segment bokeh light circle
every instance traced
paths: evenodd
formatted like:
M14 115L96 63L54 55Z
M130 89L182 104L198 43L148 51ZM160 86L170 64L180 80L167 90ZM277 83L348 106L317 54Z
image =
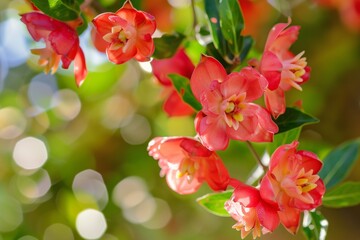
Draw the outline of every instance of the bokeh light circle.
M43 141L33 137L27 137L18 141L15 146L13 152L13 158L16 164L19 166L24 169L31 170L37 169L41 167L46 161L48 157L48 155L46 147Z
M77 215L76 222L76 228L81 237L85 238L86 239L99 239L105 232L107 228L107 224L104 216L103 213L97 210L93 209L86 209L81 212Z

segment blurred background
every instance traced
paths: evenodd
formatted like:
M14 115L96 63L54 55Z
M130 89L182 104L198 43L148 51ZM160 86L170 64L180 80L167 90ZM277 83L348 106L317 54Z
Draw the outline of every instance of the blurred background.
M18 14L30 11L29 5L20 0L1 0L0 8L0 239L32 240L38 239L55 240L89 239L128 240L168 239L181 240L204 239L211 240L240 239L240 233L230 228L236 222L230 218L217 217L207 212L196 203L196 199L212 191L205 185L195 195L183 196L169 190L164 178L159 177L160 169L156 161L148 156L146 149L148 143L154 136L194 136L193 117L179 117L169 118L162 109L162 88L151 73L151 64L131 61L121 65L109 63L105 55L98 53L91 44L89 29L81 34L81 46L85 53L89 73L84 84L79 88L75 87L73 71L60 69L55 75L45 75L37 65L38 57L31 54L30 49L43 45L32 40ZM360 1L280 1L272 7L265 1L240 0L242 7L250 9L247 33L255 37L255 50L261 53L269 30L275 23L288 21L279 11L292 14L292 24L302 26L299 38L292 48L295 53L305 50L308 64L312 68L311 77L300 92L293 90L288 93L287 104L292 105L300 99L306 112L320 119L320 123L304 127L300 140L300 148L315 152L322 159L333 148L346 141L360 137ZM192 31L192 12L189 0L145 0L132 2L136 8L152 13L156 18L160 32L180 31L186 34ZM328 240L353 239L360 235L358 224L360 207L333 209L320 207L321 212L329 220ZM219 153L233 176L245 181L257 164L244 144L232 141L229 149ZM301 231L294 237L280 226L273 234L265 235L260 239L305 239ZM95 3L108 11L116 11L124 1L102 0ZM360 164L358 161L351 172L348 180L360 181ZM190 56L196 65L202 48L198 45ZM199 20L202 16L202 0L196 3ZM340 6L340 2L350 2L345 6Z

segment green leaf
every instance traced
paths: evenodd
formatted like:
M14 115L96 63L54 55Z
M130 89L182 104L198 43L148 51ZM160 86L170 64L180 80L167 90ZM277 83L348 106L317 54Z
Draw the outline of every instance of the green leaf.
M201 104L199 103L193 94L191 89L189 79L188 79L185 77L175 74L168 74L169 78L171 79L174 86L177 91L180 95L184 101L184 102L188 103L191 107L198 111L200 111L202 108Z
M78 18L80 13L80 4L84 1L80 0L32 0L33 4L39 9L43 12L51 17L52 17L61 21L69 21L74 20Z
M184 39L186 37L182 34L177 32L173 34L165 34L160 38L154 38L155 50L153 57L158 59L169 58L173 56Z
M334 186L343 180L347 176L358 157L359 151L359 145L360 141L356 140L354 141L348 142L336 148L327 155L323 161L323 166L319 174L319 175L323 180L326 187L328 189Z
M325 240L327 233L328 226L328 222L325 218L319 211L315 210L313 211L305 211L304 214L302 229L307 239L308 240Z
M270 155L280 146L285 144L289 144L298 139L300 135L302 127L298 127L282 133L274 135L274 137L273 142L272 142L267 145L267 149Z
M79 26L76 30L78 35L79 35L84 32L87 28L88 27L88 23L86 18L83 14L82 12L80 15L82 19L83 23L83 24Z
M238 0L220 0L219 7L220 24L222 33L224 37L227 41L231 51L235 56L239 56L242 45L243 37L240 35L242 30L244 27L244 21L241 10L239 5Z
M360 204L360 182L347 182L335 187L331 190L332 191L327 192L323 198L323 205L327 207L336 208L348 207L353 206Z
M242 51L241 49L240 60L243 61L244 61L249 53L253 44L253 42L254 42L252 37L250 36L246 36L243 38Z
M225 210L224 205L226 201L230 199L233 192L234 191L224 191L226 192L217 193L213 193L207 194L197 199L197 202L202 206L209 212L215 215L223 217L230 217L229 213Z
M210 31L212 36L212 41L216 49L223 55L225 55L225 53L226 45L224 37L222 33L220 25L219 4L219 0L205 0L205 10L208 18L208 22L210 27Z
M319 122L320 121L316 118L311 116L295 108L288 108L290 107L286 108L286 112L278 117L275 121L279 128L279 133L285 132L298 127L305 125Z

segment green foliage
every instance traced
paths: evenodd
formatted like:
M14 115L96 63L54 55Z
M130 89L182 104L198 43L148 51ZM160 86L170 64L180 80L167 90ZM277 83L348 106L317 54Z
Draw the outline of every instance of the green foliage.
M328 226L328 222L325 218L318 210L315 210L310 212L306 211L304 212L304 216L302 228L303 232L308 240L325 240L327 233Z
M323 161L324 164L321 171L320 170L319 175L323 180L327 189L329 189L342 181L347 176L358 157L359 151L359 146L360 140L354 140L356 141L351 141L340 146L336 148L327 155Z
M226 1L220 1L219 6L220 24L222 33L224 37L227 41L227 43L233 55L237 56L240 54L240 50L242 45L243 38L240 34L244 26L244 21L239 5L238 0L228 0Z
M217 193L213 193L207 194L197 199L197 202L206 209L206 210L215 215L223 217L230 217L229 213L225 210L224 205L227 200L229 200L232 194L232 191L224 191L226 192Z
M242 51L241 49L240 60L243 61L244 61L248 55L252 47L254 42L252 37L250 36L246 36L243 38Z
M315 123L319 122L320 121L316 118L299 110L295 108L286 107L286 112L278 117L275 121L279 128L279 130L278 134L284 132L288 131L292 129L297 128L304 125Z
M74 20L78 18L80 13L80 4L84 1L82 0L32 0L32 1L36 7L49 16L62 21L69 21Z
M244 27L244 22L238 1L236 0L221 1L219 0L205 0L205 10L208 18L208 22L212 38L212 42L214 47L227 62L233 64L237 64L240 60L240 54L243 58L249 50L249 46L251 46L251 42L248 38L244 44L244 37L240 35L241 32Z
M326 193L323 199L323 205L327 207L336 208L348 207L353 206L360 204L360 182L347 182L335 187L330 191Z
M180 95L184 101L184 102L188 103L191 107L198 111L201 110L202 106L201 105L197 100L193 94L191 89L189 80L185 77L175 74L169 74L169 78L171 79L173 84L177 91Z
M224 55L226 51L226 46L224 37L221 30L220 23L220 17L218 8L219 6L218 0L205 0L205 10L209 21L208 21L212 38L212 41L216 49L218 49L221 54Z
M186 37L182 34L177 32L173 34L165 34L160 38L154 38L155 50L153 57L158 59L169 58L173 56L184 39Z

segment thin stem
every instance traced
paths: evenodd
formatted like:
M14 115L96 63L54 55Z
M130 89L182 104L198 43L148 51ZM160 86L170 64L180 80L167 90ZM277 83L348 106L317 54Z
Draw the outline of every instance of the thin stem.
M252 142L246 141L248 147L256 160L261 167L263 168L264 172L266 172L267 168L262 162L260 157L256 151L251 143Z
M195 0L191 0L191 5L193 17L193 30L196 31L195 28L196 30L197 24L197 18L195 6Z

